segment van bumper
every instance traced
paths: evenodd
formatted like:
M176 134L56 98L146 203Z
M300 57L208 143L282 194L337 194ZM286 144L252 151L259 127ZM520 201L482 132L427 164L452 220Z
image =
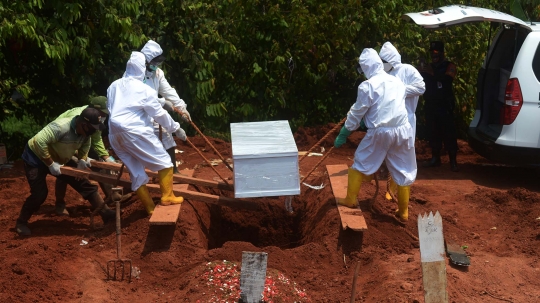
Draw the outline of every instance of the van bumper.
M493 140L478 134L475 127L471 127L468 131L468 142L470 147L478 154L491 161L512 165L525 166L540 166L540 148L529 148L510 146L496 144Z

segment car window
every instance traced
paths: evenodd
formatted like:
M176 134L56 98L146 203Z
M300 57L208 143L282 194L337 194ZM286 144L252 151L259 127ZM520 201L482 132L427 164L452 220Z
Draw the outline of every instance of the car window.
M500 35L498 39L489 59L488 68L491 69L503 69L508 71L512 70L515 60L528 33L519 29L513 28L504 28Z
M540 81L540 44L539 44L536 49L533 59L532 65L533 71L538 81Z

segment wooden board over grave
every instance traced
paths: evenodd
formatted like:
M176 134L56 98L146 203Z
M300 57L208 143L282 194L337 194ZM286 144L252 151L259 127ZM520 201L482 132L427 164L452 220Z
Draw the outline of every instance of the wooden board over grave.
M159 203L155 208L153 213L149 221L149 225L175 225L178 219L180 212L182 204L171 205L167 206L163 206ZM174 184L173 187L176 190L187 190L189 185L190 184ZM192 177L194 170L182 170L180 173L188 177Z
M339 165L328 165L326 166L332 189L341 220L343 230L349 228L355 231L362 231L367 230L367 224L360 208L351 208L337 204L338 199L344 199L347 193L348 175L348 167L344 164Z

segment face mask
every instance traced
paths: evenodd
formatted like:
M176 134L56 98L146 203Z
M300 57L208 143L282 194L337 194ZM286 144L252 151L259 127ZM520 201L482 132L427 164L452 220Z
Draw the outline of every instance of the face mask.
M148 68L150 71L156 71L158 67L157 65L149 65Z
M433 63L439 63L437 62L441 61L442 54L438 51L434 50L435 51L431 51L431 58Z
M95 133L96 129L92 126L88 124L84 124L83 127L83 132L84 132L86 136L90 136Z
M385 62L384 64L383 62L383 68L385 72L388 72L392 70L393 68L393 66L389 63Z
M363 75L363 72L359 63L358 63L356 67L357 72L361 75Z

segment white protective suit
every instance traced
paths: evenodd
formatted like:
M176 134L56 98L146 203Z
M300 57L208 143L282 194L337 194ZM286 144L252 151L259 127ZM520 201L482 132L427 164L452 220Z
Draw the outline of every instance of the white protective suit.
M167 101L171 102L173 106L183 111L186 109L186 103L181 99L176 91L167 81L162 70L159 67L156 71L152 72L145 70L145 83L150 87L158 94L162 96L159 100L162 106ZM159 44L152 40L149 40L141 50L144 55L147 63L156 57L162 54L163 51ZM166 150L176 146L176 144L171 134L162 130L162 143ZM159 124L154 122L154 131L159 139Z
M408 119L413 129L414 137L416 133L416 117L415 112L417 107L419 96L425 92L425 82L417 69L411 65L401 63L401 56L395 47L389 42L385 42L382 47L379 53L380 58L391 64L393 69L388 73L395 76L405 84L406 90L406 96L405 103L408 114Z
M359 85L357 99L348 112L346 121L344 125L347 130L352 131L357 130L363 117L368 130L355 152L354 162L352 168L366 175L373 175L385 160L390 173L397 184L401 186L408 186L414 182L417 174L417 169L415 156L413 130L408 121L405 105L405 86L400 80L384 71L382 61L374 49L364 49L360 56L359 61L362 70L368 79Z
M156 135L154 134L152 120L157 121L168 132L174 132L180 128L179 123L175 122L158 101L156 92L142 82L145 74L145 58L143 53L133 51L127 65L124 77L113 82L107 90L109 116L109 137L110 143L116 153L129 170L132 183L132 190L136 191L140 186L148 183L148 177L145 172L145 167L153 171L157 171L172 167L171 159Z

